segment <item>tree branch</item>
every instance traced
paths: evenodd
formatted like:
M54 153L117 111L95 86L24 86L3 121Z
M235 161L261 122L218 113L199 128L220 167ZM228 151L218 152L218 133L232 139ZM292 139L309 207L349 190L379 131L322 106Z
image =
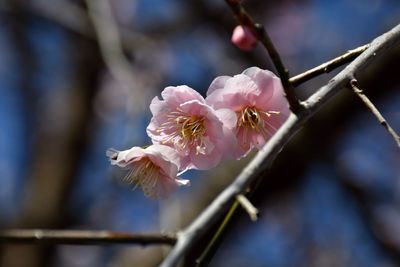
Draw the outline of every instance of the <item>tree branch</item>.
M250 28L255 35L257 39L261 42L267 51L281 79L284 90L284 93L289 103L290 109L295 113L300 112L303 108L301 104L294 93L294 89L292 85L289 81L289 74L288 70L284 66L279 54L272 42L268 34L263 25L255 22L250 15L246 12L244 8L240 3L240 1L234 0L225 0L231 9L237 19L239 23Z
M290 83L295 87L322 74L331 72L332 70L352 61L356 58L368 48L370 44L367 44L348 51L342 55L320 65L307 71L297 75L289 79Z
M145 234L141 233L137 234L122 232L100 231L66 230L27 230L18 229L14 230L6 230L0 231L0 243L35 243L58 244L92 245L97 244L97 245L114 244L130 244L149 245L162 244L173 245L176 241L176 236L169 234L155 234L157 233Z
M321 88L303 103L305 110L297 114L291 114L287 120L267 143L229 186L223 191L219 195L192 223L179 234L177 242L172 250L160 266L165 267L177 266L181 258L194 246L201 235L205 232L222 216L223 216L238 195L245 192L251 185L262 177L261 174L267 170L280 151L296 132L301 128L304 123L318 111L341 90L347 86L351 80L355 77L384 52L391 49L400 43L400 24L388 32L375 39L371 44L369 48L337 75L326 85Z
M382 126L387 130L394 140L399 148L400 148L400 138L399 136L389 124L385 119L383 116L375 106L364 93L363 90L359 89L357 85L357 80L353 78L350 82L350 87L352 90L361 100L377 119Z

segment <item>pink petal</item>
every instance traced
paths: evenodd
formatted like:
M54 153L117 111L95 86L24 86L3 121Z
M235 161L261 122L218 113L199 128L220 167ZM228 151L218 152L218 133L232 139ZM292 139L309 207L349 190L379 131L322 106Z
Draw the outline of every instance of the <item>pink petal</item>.
M150 158L152 162L161 168L167 176L174 178L177 176L177 173L180 167L180 159L178 154L175 150L170 147L163 145L152 145L145 149L146 155Z
M216 90L224 88L225 84L228 79L233 78L230 76L220 76L216 78L215 78L210 85L207 92L207 96L214 92Z
M206 102L213 106L215 109L228 108L233 110L237 110L246 105L254 105L261 93L261 91L258 87L256 83L249 77L243 74L239 74L226 81L224 88L220 90L216 90L212 93L206 98Z
M229 109L220 109L216 111L217 118L218 117L228 129L233 130L236 126L237 122L237 118L236 113Z
M189 100L179 105L180 109L184 112L188 114L197 115L206 115L210 112L213 112L208 110L211 108L202 101L196 100Z
M107 151L107 155L110 159L112 165L116 165L123 168L127 166L133 162L136 161L140 160L144 155L142 148L138 147L132 147L131 149L120 151L114 149L110 150Z
M282 86L280 80L276 75L271 72L267 70L263 70L257 67L253 67L246 69L242 74L246 75L252 79L252 81L256 83L261 92L259 96L256 100L257 103L266 103L272 96L275 89L276 88L281 88Z
M269 110L273 110L281 112L281 115L286 118L288 117L291 112L290 111L288 103L285 96L284 97L283 88L280 86L276 86L275 88L274 86L274 91L272 96L271 98L268 102L268 106Z
M159 198L164 199L166 198L176 190L177 186L177 185L174 179L170 179L172 178L166 176L160 175L159 179L157 179L157 183L153 186L142 185L142 188L146 196L152 198Z
M232 79L227 80L225 86L224 90L232 90L233 93L240 94L246 97L251 96L258 96L261 94L261 90L255 82L248 76L241 74L237 74L239 75L235 75Z
M128 162L132 160L137 158L141 158L145 156L145 154L143 148L139 147L133 147L130 149L125 151L121 151L118 156L118 158L120 158Z
M222 153L216 149L213 149L212 152L206 155L201 154L197 154L193 151L190 155L190 161L193 168L201 170L207 170L212 168L218 165L218 164L221 160L222 156Z
M252 142L257 149L260 149L265 145L266 141L265 137L260 133L253 133L251 137L252 138Z
M170 108L169 106L164 104L164 101L160 100L157 96L153 98L149 107L152 114L156 114L163 113L167 112Z
M187 101L193 100L197 100L204 103L204 99L198 92L191 88L185 85L180 85L182 86L173 87L171 86L164 89L161 94L162 98L167 102L169 106L176 107L183 103Z
M238 143L235 151L234 152L234 158L239 159L243 157L247 156L248 153L250 153L253 147L251 144L251 135L250 135L242 129L239 129L236 136L237 137L237 141Z

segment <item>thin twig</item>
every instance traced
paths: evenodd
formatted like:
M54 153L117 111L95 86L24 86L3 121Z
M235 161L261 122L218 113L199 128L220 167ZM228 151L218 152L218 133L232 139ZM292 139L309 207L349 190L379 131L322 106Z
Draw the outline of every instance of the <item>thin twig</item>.
M261 42L267 51L281 79L284 90L285 95L289 103L290 109L295 113L300 112L303 108L300 103L298 99L294 93L294 89L289 80L289 72L285 67L281 59L279 54L276 49L263 25L255 22L240 3L240 1L234 0L225 0L231 9L237 19L239 23L250 28L255 35L257 39Z
M295 87L322 74L331 72L333 70L343 65L352 61L368 48L370 44L367 44L348 51L342 55L335 58L318 66L307 71L297 75L289 79L290 83Z
M0 243L35 243L58 244L94 245L117 244L130 244L149 245L162 244L173 245L176 241L176 236L169 234L159 234L153 233L149 234L139 233L114 232L108 231L97 231L75 230L32 230L17 229L13 230L6 230L0 231Z
M197 241L227 210L235 199L237 195L242 193L254 183L263 177L261 174L265 172L285 145L305 123L311 117L318 111L341 90L347 86L351 79L361 73L366 67L383 53L400 44L400 24L388 32L375 39L367 50L358 57L336 76L326 85L321 88L303 103L305 110L298 114L291 114L283 125L278 130L232 183L218 195L216 199L185 229L180 234L176 244L160 266L163 267L169 267L176 266L184 255L195 246Z
M399 148L400 148L400 138L399 136L389 124L385 119L383 116L375 106L358 86L357 84L357 80L353 78L350 82L350 87L353 91L363 102L366 106L373 114L377 119L382 126L386 129L393 138Z
M254 207L254 205L242 194L240 194L236 196L236 200L240 203L243 209L247 212L249 216L252 221L257 221L258 217L258 213L259 213L258 209Z

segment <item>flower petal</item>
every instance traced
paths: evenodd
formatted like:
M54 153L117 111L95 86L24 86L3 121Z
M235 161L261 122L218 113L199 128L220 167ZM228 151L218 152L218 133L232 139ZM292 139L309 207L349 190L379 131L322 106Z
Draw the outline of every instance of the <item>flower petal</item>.
M236 126L237 122L237 118L236 113L229 109L220 109L216 111L217 118L218 117L228 129L232 130L237 127Z
M185 85L175 87L171 86L164 89L161 94L162 98L171 106L178 106L178 105L187 101L193 100L195 99L201 102L204 102L204 99L198 92L191 88Z
M215 78L210 85L207 92L207 96L214 92L216 90L224 88L225 84L228 79L233 78L230 76L220 76L216 78Z
M145 149L146 155L150 158L152 162L161 168L167 176L172 177L176 177L180 166L180 159L178 154L175 150L170 147L163 145L156 145L158 144L150 146L149 147Z
M265 103L267 101L271 98L276 87L282 87L280 80L276 75L271 72L267 70L263 70L257 67L252 67L247 69L242 73L249 77L256 83L258 87L262 92L259 97L262 97L261 103ZM256 99L259 100L259 98Z

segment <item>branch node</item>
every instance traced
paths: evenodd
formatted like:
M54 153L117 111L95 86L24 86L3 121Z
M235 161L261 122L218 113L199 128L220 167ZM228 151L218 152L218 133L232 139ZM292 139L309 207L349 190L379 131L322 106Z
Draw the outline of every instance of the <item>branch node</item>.
M253 221L257 221L258 217L259 210L255 207L254 206L243 194L240 194L236 196L237 201L239 202L243 209L247 212L250 217L251 220Z

